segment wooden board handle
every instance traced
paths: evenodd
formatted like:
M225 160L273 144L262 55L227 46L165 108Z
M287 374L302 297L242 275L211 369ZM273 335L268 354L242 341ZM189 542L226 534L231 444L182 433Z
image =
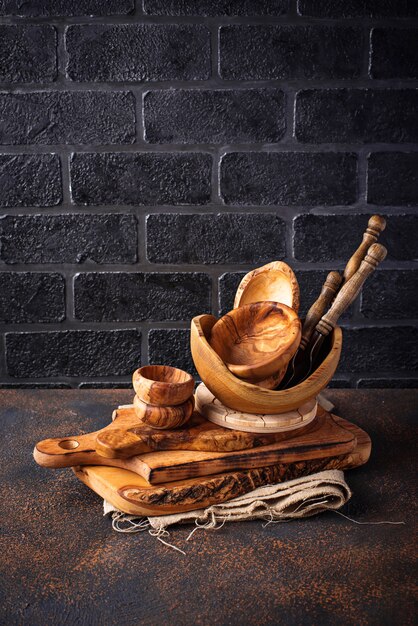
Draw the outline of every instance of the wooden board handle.
M344 278L344 282L346 282L356 273L370 246L377 241L379 236L386 226L386 221L381 215L374 215L369 218L367 229L363 235L362 243L350 258L345 268L343 276Z
M303 327L303 331L299 349L303 351L308 343L314 329L324 313L331 303L335 296L343 280L341 275L336 271L331 271L328 275L323 286L320 294L317 300L312 305L307 313Z
M350 305L355 299L359 293L366 279L386 257L387 251L385 247L380 244L373 244L369 249L357 272L345 283L339 292L331 308L321 319L317 325L315 330L322 335L326 336L332 331L341 315Z

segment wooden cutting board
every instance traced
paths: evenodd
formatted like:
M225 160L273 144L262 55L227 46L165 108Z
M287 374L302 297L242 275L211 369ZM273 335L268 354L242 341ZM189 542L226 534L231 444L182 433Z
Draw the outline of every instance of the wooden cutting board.
M366 432L353 424L334 415L324 414L325 421L331 421L340 429L346 431L352 438L351 451L332 455L330 446L328 456L324 456L323 449L317 457L313 451L311 457L301 460L282 462L278 461L267 467L240 469L226 473L186 479L151 486L143 477L123 469L99 466L86 466L74 468L76 476L99 495L107 500L117 508L129 514L149 516L183 512L222 502L247 493L260 486L289 480L327 469L350 469L366 463L370 455L371 441Z
M215 452L228 452L253 448L278 442L293 435L290 433L263 433L259 434L233 431L209 422L196 411L188 423L183 428L162 431L156 430L137 419L133 405L124 405L113 412L111 423L101 430L83 435L46 439L37 443L34 450L34 457L37 463L44 467L57 468L88 464L101 464L112 465L136 471L130 462L130 457L156 451L181 450L191 450ZM304 433L304 425L298 425L297 433Z
M263 445L264 438L259 441L253 439L254 448L229 452L217 452L174 450L151 452L125 459L108 459L97 454L94 450L74 451L72 457L65 455L64 460L68 465L105 465L132 471L143 477L151 484L156 484L243 469L248 469L277 464L321 458L349 453L355 447L355 435L348 430L339 426L323 409L319 407L317 419L306 428L297 430L290 438L288 433L283 433L280 440L275 434L276 442L269 445ZM46 455L46 460L39 458L40 453L35 450L35 459L44 466L51 462L51 455ZM226 431L232 434L236 431Z

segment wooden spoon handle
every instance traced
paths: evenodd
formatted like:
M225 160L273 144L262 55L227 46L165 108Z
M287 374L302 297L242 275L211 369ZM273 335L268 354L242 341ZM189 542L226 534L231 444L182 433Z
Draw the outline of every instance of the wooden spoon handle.
M335 296L343 280L341 275L335 271L331 271L328 275L323 286L320 294L317 300L312 305L307 313L303 327L303 331L299 349L303 351L308 343L314 329L324 313L331 303Z
M363 235L363 239L361 244L348 261L343 274L344 282L346 282L356 273L370 246L377 241L380 234L386 227L386 221L381 215L374 215L369 218L367 229Z
M385 247L379 244L373 244L369 249L357 272L343 286L339 292L331 308L321 319L318 323L315 330L322 335L326 336L332 331L341 315L355 299L359 293L366 279L386 257L387 251Z

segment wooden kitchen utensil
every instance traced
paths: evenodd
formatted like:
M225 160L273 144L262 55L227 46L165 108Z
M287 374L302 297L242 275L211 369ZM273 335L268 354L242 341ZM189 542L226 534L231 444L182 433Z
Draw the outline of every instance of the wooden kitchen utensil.
M134 405L136 417L144 423L156 429L168 429L177 428L185 424L190 418L193 412L194 406L194 397L192 396L184 403L171 406L158 406L145 403L136 395L134 398Z
M342 277L337 271L331 271L327 276L318 298L312 305L308 311L303 324L302 337L300 342L299 349L303 351L308 343L314 329L324 313L328 308L335 296L342 283Z
M83 482L117 508L129 514L149 516L183 512L226 501L249 492L264 484L272 484L311 474L326 469L349 469L364 464L369 458L371 446L370 439L366 433L355 425L335 416L325 414L324 419L332 423L340 433L345 432L348 440L352 440L348 448L340 447L336 456L329 448L327 456L316 457L313 449L305 460L281 462L262 468L237 469L232 472L169 482L157 485L151 485L143 478L134 473L121 469L109 467L91 466L78 467L74 469L76 476ZM326 454L326 448L321 452Z
M224 404L234 409L248 413L265 414L277 414L296 409L306 401L316 396L328 383L334 374L338 364L342 345L342 333L340 327L335 327L323 349L324 357L322 362L308 379L301 384L285 391L277 391L263 388L247 382L233 375L218 355L209 344L210 333L217 320L213 315L199 315L191 320L191 352L197 370L201 379L212 393Z
M148 365L140 368L133 373L133 386L139 399L148 404L159 406L173 406L183 404L192 396L194 389L194 379L190 374L180 369L163 365Z
M315 419L317 411L317 404L316 399L309 400L297 409L285 413L277 414L265 415L245 413L231 409L222 404L209 390L202 382L196 390L196 407L199 413L210 421L221 426L232 429L247 432L262 433L273 432L287 432L289 433L307 425Z
M372 244L376 243L379 236L386 226L386 221L381 215L374 215L369 218L367 229L363 235L363 241L349 260L345 268L343 276L346 283L357 271L367 252Z
M355 299L361 290L364 283L367 278L385 258L387 253L386 248L379 244L372 244L367 253L358 270L343 286L338 293L330 310L323 316L316 326L313 334L307 346L304 351L298 351L295 358L290 363L288 371L280 385L280 389L286 389L290 387L294 384L300 384L315 370L320 349L325 337L332 331L341 315Z
M282 370L294 354L300 342L301 332L301 324L295 311L289 307L281 303L265 301L248 304L234 309L217 321L211 330L210 339L210 345L222 359L230 371L241 378L248 379L262 380Z
M295 275L293 271L286 263L279 261L275 261L250 272L243 277L237 289L234 301L234 308L251 303L265 301L271 301L283 303L291 308L297 313L299 309L300 294L299 293L299 286Z

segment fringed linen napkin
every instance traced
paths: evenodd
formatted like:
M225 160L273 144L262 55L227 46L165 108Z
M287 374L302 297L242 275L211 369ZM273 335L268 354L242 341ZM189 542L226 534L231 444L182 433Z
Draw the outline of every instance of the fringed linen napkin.
M167 528L175 524L195 524L195 531L199 528L214 529L225 523L259 519L269 523L309 517L328 510L336 510L342 507L350 498L352 494L344 478L343 472L338 470L330 470L278 484L263 486L249 493L229 501L206 508L182 513L152 517L137 517L123 513L104 500L104 515L112 514L112 527L119 532L135 533L147 530L153 535L171 547L184 552L161 539L168 536Z

